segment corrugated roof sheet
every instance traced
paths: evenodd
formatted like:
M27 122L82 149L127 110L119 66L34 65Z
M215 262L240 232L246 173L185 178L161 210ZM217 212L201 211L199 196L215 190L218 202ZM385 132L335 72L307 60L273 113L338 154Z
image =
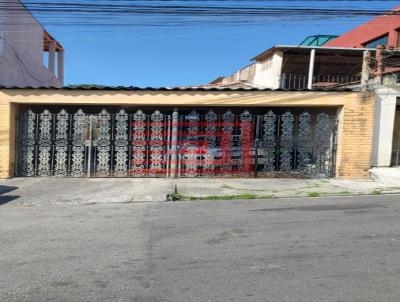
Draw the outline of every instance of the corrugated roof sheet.
M89 85L76 85L78 86L53 87L12 87L0 86L0 89L7 90L15 89L22 90L79 90L88 91L93 90L116 91L177 91L175 92L184 91L205 91L203 92L212 91L220 92L251 91L311 91L306 89L302 90L287 90L279 89L275 90L267 88L243 87L195 87L148 87L126 86L111 86ZM353 91L352 89L313 89L312 91L336 92Z
M358 53L367 50L371 52L375 52L376 50L377 49L369 48L356 48L338 47L316 46L308 46L288 45L276 45L271 48L270 48L259 54L251 59L253 61L261 60L266 58L275 52L279 50L297 50L308 51L312 49L316 49L320 52L324 52L345 53Z
M125 91L236 91L240 90L260 91L271 91L271 89L246 88L242 87L238 88L212 87L158 87L148 87L126 86L109 86L87 85L77 86L67 86L59 88L60 87L12 87L0 86L0 89L12 89L27 90L31 89L38 90L102 90Z

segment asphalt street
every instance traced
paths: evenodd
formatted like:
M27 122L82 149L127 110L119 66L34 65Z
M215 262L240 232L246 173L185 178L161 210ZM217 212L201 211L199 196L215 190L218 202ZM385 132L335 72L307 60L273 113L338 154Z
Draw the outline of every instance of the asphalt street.
M0 301L119 301L164 302L289 301L389 301L398 302L400 298L400 196L391 195L356 197L308 198L247 201L211 201L155 203L110 203L85 205L69 203L53 205L23 205L11 201L0 206Z

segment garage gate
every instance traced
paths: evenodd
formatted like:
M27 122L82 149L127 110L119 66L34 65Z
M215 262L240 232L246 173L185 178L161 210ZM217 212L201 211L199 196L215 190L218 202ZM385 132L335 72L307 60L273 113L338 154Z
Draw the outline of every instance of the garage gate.
M123 108L107 107L100 109L89 107L78 108L74 107L21 108L18 121L17 148L17 175L27 177L47 177L51 176L68 177L309 177L320 178L333 177L335 169L336 135L336 109L262 108L243 109L235 108L228 110L221 108L180 108L179 111L165 108Z

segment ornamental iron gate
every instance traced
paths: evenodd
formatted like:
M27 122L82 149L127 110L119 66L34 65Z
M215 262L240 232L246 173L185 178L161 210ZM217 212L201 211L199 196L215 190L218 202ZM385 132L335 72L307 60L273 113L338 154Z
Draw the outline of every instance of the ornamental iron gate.
M171 110L157 110L150 112L138 110L131 114L122 109L117 112L102 110L97 114L88 114L81 109L72 111L64 109L53 111L47 109L36 112L32 109L27 110L22 114L19 122L17 176L103 177L315 177L320 178L334 176L336 143L336 115L323 112L311 112L295 110L264 110L264 114L255 114L247 110L239 112L226 111L222 112L217 108L206 112L182 110L178 113Z
M167 129L168 117L157 111L149 116L140 110L131 116L122 109L114 115L103 109L98 115L89 115L80 109L72 114L63 109L58 113L51 113L47 109L40 113L35 113L31 110L27 111L23 116L20 134L22 141L18 168L20 176L63 176L82 177L87 176L108 177L112 176L117 177L164 177L166 169L165 157L168 144Z

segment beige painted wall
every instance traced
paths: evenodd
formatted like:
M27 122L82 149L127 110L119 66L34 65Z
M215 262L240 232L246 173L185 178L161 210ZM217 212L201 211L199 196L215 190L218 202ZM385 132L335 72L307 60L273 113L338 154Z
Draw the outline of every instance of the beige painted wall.
M373 120L375 97L367 93L345 92L292 92L270 91L132 91L94 90L58 90L46 89L42 90L22 89L2 89L0 93L0 177L4 178L13 176L15 161L15 121L14 110L18 104L61 104L102 105L120 105L185 106L221 106L225 107L240 106L246 107L257 106L279 107L290 106L337 107L340 111L340 120L338 134L337 177L346 178L368 178L368 169L370 168Z

